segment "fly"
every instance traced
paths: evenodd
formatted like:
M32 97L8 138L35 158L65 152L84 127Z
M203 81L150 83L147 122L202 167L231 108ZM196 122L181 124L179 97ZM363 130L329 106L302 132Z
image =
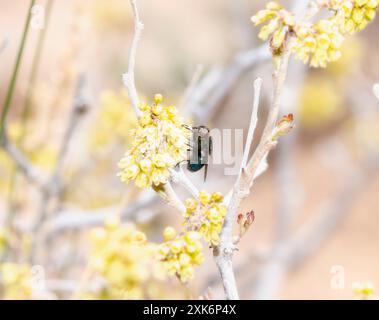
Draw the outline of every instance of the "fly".
M187 169L192 172L196 172L200 170L204 167L204 181L206 180L208 168L208 164L209 158L212 154L212 149L213 147L212 142L212 138L210 135L210 130L205 126L191 127L184 125L185 128L192 131L192 136L190 141L189 157L187 161Z

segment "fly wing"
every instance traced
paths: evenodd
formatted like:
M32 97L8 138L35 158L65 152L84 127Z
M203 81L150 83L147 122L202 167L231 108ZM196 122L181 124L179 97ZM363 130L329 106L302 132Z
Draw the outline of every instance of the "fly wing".
M211 136L209 136L209 155L212 156L213 148L213 141Z
M204 167L204 183L206 181L208 168L208 164L205 164Z

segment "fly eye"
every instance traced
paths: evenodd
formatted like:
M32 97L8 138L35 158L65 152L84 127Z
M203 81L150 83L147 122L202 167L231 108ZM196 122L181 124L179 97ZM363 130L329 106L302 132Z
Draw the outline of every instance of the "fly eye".
M202 127L203 128L200 128L201 135L202 134L207 134L209 132L207 128Z

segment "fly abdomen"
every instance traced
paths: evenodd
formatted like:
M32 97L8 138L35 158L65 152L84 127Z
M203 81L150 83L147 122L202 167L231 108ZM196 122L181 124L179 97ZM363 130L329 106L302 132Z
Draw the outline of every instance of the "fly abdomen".
M198 163L194 163L188 162L187 167L188 170L192 172L195 172L200 170L204 165L205 164Z

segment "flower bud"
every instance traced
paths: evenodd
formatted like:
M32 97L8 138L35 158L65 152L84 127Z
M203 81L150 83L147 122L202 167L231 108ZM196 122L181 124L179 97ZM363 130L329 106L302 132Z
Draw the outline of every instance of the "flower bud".
M192 213L196 210L197 206L197 201L195 199L191 198L190 198L185 201L185 206L187 210L188 213Z
M162 94L155 94L154 96L154 100L155 104L158 104L162 102L163 101L163 97Z
M145 243L147 239L145 234L142 232L138 230L134 230L132 233L132 241L133 241L137 243L141 243L139 244Z
M201 204L206 205L210 203L211 199L210 195L204 191L201 191L199 194L199 199L201 203Z
M152 163L150 159L145 159L147 158L143 159L139 162L139 166L141 170L145 172L149 172L152 166Z
M164 230L163 234L164 240L165 241L170 241L174 239L176 235L176 230L172 227L166 227Z
M216 201L214 202L219 202L223 201L223 196L221 192L214 192L211 196L211 200Z
M247 213L246 214L246 219L244 223L244 225L246 228L250 226L252 224L255 219L255 215L253 210Z
M282 118L278 123L275 129L274 136L273 134L273 139L274 141L278 139L279 137L284 135L288 133L293 127L293 123L294 119L293 114L289 114L287 115L282 117Z

